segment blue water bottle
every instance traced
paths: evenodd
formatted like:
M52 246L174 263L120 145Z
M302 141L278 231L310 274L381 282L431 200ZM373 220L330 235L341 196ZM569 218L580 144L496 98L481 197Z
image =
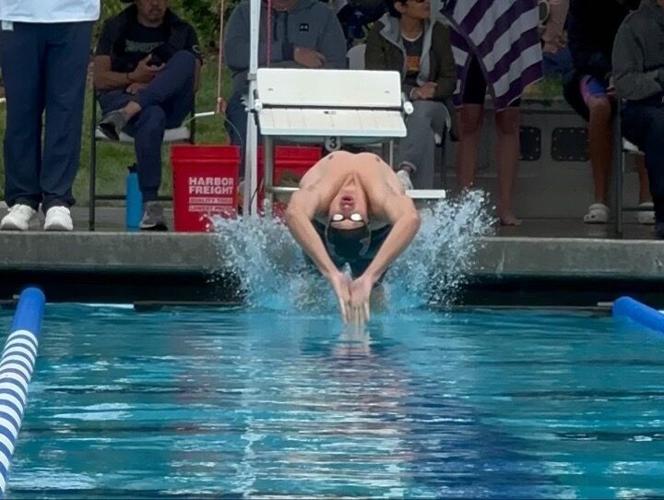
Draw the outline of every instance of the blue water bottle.
M135 165L131 165L128 169L126 180L126 225L127 231L139 231L140 223L142 216L142 195L139 187L138 176Z

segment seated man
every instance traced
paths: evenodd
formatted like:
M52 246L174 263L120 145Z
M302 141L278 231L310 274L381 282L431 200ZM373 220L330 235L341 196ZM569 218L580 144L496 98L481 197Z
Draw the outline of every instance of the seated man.
M664 238L664 53L664 0L642 0L640 8L628 16L618 30L613 49L613 72L615 87L618 94L624 100L622 125L624 136L639 147L645 154L645 161L655 213L655 230L658 238Z
M346 65L346 43L341 26L334 13L329 7L318 0L273 0L271 16L271 40L267 43L267 2L260 2L262 6L258 63L260 67L320 68L343 69ZM242 101L248 90L247 76L250 56L250 30L249 15L250 5L248 0L243 0L235 8L229 19L224 40L224 51L226 63L232 73L233 89L226 111L228 133L233 144L242 146L245 140L247 113Z
M398 175L407 188L432 189L434 185L435 134L445 134L445 122L449 114L444 101L452 98L456 85L456 74L449 29L439 22L430 22L430 2L426 0L388 0L388 12L374 26L367 39L366 58L366 69L400 71L404 93L412 100L413 112L406 117L407 137L399 141L399 150L397 166Z
M321 160L308 171L300 182L300 190L293 194L286 212L286 223L294 237L320 271L329 281L338 297L344 321L359 324L369 320L369 302L372 289L380 280L390 264L404 251L419 229L420 219L412 200L406 195L400 181L390 167L375 155L368 153L353 154L341 151L329 155ZM345 264L349 264L352 274L352 281L340 270Z
M197 36L192 26L179 18L167 6L169 0L122 0L133 4L104 24L94 60L94 84L104 116L100 124L101 130L111 139L118 140L120 132L124 131L134 137L139 182L144 204L144 212L140 227L144 230L167 230L162 209L157 200L161 179L161 150L165 129L178 127L192 110L201 64Z

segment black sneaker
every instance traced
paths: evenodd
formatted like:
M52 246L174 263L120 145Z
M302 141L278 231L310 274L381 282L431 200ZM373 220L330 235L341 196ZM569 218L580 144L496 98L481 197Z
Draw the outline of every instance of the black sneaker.
M114 110L105 115L101 120L99 124L99 128L106 137L114 141L119 141L121 132L127 124L127 120L124 114L119 110Z
M144 208L143 217L140 224L140 229L143 231L167 231L168 229L165 220L163 206L157 201L144 202Z

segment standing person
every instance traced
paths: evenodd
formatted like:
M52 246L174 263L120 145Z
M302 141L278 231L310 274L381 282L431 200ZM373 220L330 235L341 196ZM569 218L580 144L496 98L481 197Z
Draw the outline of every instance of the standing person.
M569 0L540 0L540 5L544 4L548 6L548 16L542 27L542 34L543 70L545 77L552 76L564 76L570 71L572 65L570 52L567 44L566 27L566 23L569 7Z
M138 178L144 206L140 230L167 230L163 207L158 200L158 191L161 185L162 165L161 149L166 129L178 127L193 109L195 93L202 63L197 34L192 26L177 16L168 6L168 0L122 0L131 5L105 23L98 44L94 61L94 82L98 100L104 114L99 126L106 136L117 141L123 130L134 138Z
M0 230L27 230L41 203L45 218L44 229L48 231L72 231L73 225L70 210L75 201L72 194L72 187L79 165L83 107L92 28L100 13L100 0L0 0L0 56L7 100L6 127L4 141L4 159L6 172L5 197L10 210L0 223Z
M571 0L568 27L569 47L572 53L574 70L564 85L564 96L573 108L588 122L589 144L589 152L594 184L594 200L583 219L587 224L605 224L609 218L608 195L612 156L613 131L612 122L616 104L611 83L611 57L614 40L619 27L630 11L629 7L624 0ZM642 165L639 169L640 179L639 203L641 208L651 210L639 212L639 222L647 222L647 214L652 218L652 205L649 199L647 175ZM602 12L602 22L598 23L596 17L599 8Z
M456 84L455 66L448 27L439 22L430 21L430 0L387 0L388 12L373 27L367 38L366 57L366 69L399 71L402 78L402 90L411 100L414 108L412 113L406 117L407 137L399 141L399 159L396 166L397 173L407 189L433 189L434 183L435 133L446 135L445 124L449 114L444 102L452 97Z
M542 33L543 53L554 54L565 48L566 44L565 35L565 26L569 8L569 0L548 0L549 10L549 14Z
M660 238L664 238L664 64L664 0L642 0L640 8L625 19L616 36L612 56L614 81L617 93L624 101L622 116L623 133L627 139L636 144L645 154L645 160L655 214L655 233Z
M522 93L526 86L540 79L542 75L542 54L538 30L539 17L537 0L447 0L440 11L453 25L452 39L459 80L458 91L460 140L457 157L457 177L460 189L468 189L474 184L484 110L485 95L488 89L492 95L495 109L496 133L496 149L495 154L498 172L498 187L497 214L502 225L517 225L522 222L513 214L512 203L513 184L516 176L520 152L519 134L520 130L520 115L519 108Z

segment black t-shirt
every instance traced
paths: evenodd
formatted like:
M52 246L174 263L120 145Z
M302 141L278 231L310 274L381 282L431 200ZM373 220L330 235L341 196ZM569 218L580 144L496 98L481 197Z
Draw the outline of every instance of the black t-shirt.
M406 67L405 84L411 87L418 87L417 76L419 75L421 62L421 56L423 49L423 34L421 34L416 40L412 41L409 40L404 37L402 39L406 53Z
M160 27L152 28L141 25L136 18L133 6L105 23L96 50L96 55L106 55L111 57L111 70L118 72L129 72L134 70L140 61L150 54L158 54L161 62L165 62L176 50L189 50L200 58L197 35L192 26L178 18L169 11L165 21Z

